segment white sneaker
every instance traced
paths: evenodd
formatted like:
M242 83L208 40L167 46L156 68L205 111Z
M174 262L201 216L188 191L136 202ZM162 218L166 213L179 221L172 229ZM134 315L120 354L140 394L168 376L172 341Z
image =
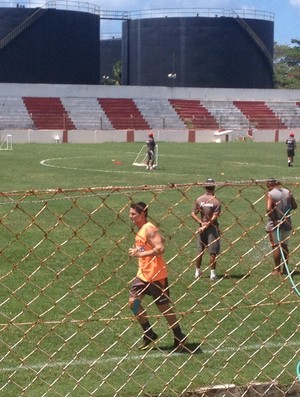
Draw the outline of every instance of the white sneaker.
M220 278L215 274L210 276L210 280L217 280Z
M195 277L196 279L202 276L202 273L200 269L196 268L195 273Z

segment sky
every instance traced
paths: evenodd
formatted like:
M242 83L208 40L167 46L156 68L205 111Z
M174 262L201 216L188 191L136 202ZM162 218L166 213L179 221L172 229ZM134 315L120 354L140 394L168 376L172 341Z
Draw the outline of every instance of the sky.
M126 11L158 9L167 8L201 8L203 9L220 8L228 10L234 9L235 10L247 9L252 10L261 10L275 14L274 29L274 40L279 44L290 45L292 39L300 40L300 0L208 0L119 0L89 0L90 3L100 5L101 10ZM121 33L121 24L114 22L101 20L101 36L106 33L109 34Z

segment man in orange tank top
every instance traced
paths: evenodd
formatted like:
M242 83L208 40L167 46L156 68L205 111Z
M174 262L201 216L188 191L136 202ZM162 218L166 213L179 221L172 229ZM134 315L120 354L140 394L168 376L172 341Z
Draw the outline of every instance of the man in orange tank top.
M168 282L168 274L166 264L163 257L164 247L164 239L153 224L147 220L148 210L147 205L142 202L131 204L129 216L132 221L138 228L135 239L135 246L129 249L129 255L138 258L138 270L136 278L133 281L130 291L129 305L140 324L144 332L143 343L139 350L146 350L150 349L154 346L158 336L153 330L149 322L146 312L140 303L146 294L152 296L159 310L165 317L174 335L174 351L178 352L183 350L187 337L182 332L179 322L173 309L170 305L170 296Z

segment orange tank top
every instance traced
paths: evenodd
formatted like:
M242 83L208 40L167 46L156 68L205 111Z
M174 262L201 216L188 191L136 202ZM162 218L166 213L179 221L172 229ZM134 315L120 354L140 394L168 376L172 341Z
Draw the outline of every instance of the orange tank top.
M138 270L137 277L147 282L151 282L163 279L167 277L167 267L162 255L158 254L159 255L153 256L138 257ZM147 242L146 231L147 227L151 226L158 230L152 223L148 222L143 225L136 235L135 240L136 247L143 251L148 251L154 248Z

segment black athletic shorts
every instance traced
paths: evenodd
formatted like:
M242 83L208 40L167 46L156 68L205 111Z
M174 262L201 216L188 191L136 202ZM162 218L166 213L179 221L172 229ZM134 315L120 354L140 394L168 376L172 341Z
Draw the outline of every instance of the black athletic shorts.
M170 296L168 282L167 278L149 283L151 282L146 282L137 277L133 281L130 291L130 297L139 297L145 295L152 296L156 304L165 304L170 302Z

